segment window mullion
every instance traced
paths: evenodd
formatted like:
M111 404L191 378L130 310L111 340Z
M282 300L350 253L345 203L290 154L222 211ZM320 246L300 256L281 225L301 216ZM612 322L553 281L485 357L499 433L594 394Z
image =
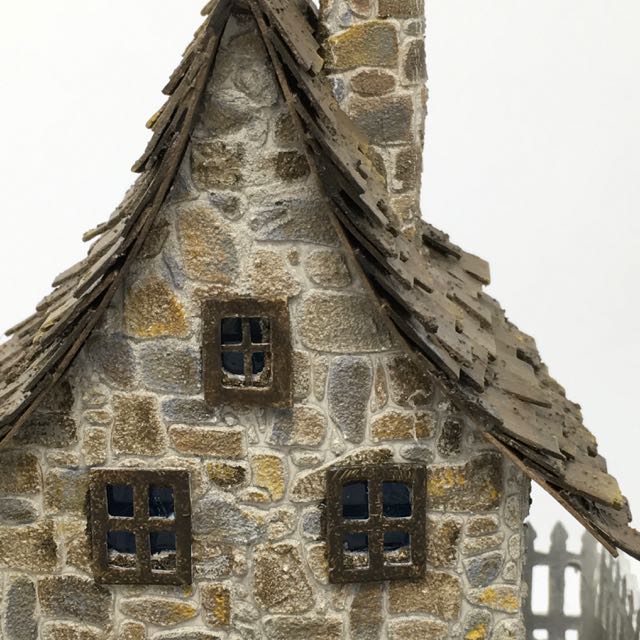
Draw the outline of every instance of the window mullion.
M151 556L149 534L149 487L147 482L134 482L134 525L136 533L136 546L137 566L140 573L141 577L146 578L151 575Z

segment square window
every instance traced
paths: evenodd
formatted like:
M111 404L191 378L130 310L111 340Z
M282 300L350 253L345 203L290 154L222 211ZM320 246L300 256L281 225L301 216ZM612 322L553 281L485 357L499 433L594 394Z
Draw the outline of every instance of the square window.
M125 517L133 517L134 510L133 501L133 487L126 485L109 484L106 488L107 494L108 513L112 516Z
M292 405L291 374L291 345L288 306L286 302L240 298L224 301L216 300L206 301L203 307L203 338L205 398L209 406L228 404L243 406L268 406L283 407Z
M132 469L94 469L91 474L90 498L93 562L95 577L98 582L110 584L167 584L182 585L191 583L191 518L189 476L187 471Z
M327 532L330 581L334 583L376 581L422 577L426 569L426 468L419 465L383 465L356 467L335 467L327 471Z

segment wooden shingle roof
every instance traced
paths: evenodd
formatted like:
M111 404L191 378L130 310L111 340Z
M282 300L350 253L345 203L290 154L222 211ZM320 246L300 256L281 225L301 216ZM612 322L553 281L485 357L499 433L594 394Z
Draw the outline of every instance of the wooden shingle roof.
M557 499L613 553L621 549L640 559L640 534L632 528L628 504L598 451L594 436L584 426L579 406L569 401L540 358L534 340L509 322L499 304L482 290L489 282L489 264L454 245L445 234L423 222L412 240L400 233L386 205L387 187L370 160L368 140L338 106L325 75L316 37L314 9L302 0L250 0L246 4L254 14L283 93L310 158L334 207L336 227L391 325L448 390L457 404L471 414L489 441ZM186 151L229 13L238 0L213 0L202 10L206 18L164 91L170 96L163 108L149 123L154 135L134 169L141 175L111 219L85 235L85 240L95 240L86 259L55 278L53 291L38 306L33 315L9 331L10 340L0 345L0 440L7 441L28 419L46 393L65 373L111 300L133 260L137 256L157 215L170 191Z

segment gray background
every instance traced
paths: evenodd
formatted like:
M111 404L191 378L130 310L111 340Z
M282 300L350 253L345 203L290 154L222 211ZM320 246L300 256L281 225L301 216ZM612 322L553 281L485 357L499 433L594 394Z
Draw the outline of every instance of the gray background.
M488 0L431 0L427 7L430 98L422 214L464 248L490 260L494 277L490 292L502 302L514 322L535 337L553 375L567 388L569 396L583 405L585 418L640 519L640 418L638 414L640 359L640 327L637 276L640 265L640 2L636 0ZM0 326L6 328L28 315L55 275L85 255L80 233L107 218L133 179L127 169L143 150L149 133L142 125L162 103L160 91L201 19L198 12L205 0L81 0L14 2L0 0L0 75L2 79L0 165L1 220L0 253ZM531 517L542 538L547 538L551 524L560 517L572 528L571 546L578 545L580 529L554 502L537 489Z

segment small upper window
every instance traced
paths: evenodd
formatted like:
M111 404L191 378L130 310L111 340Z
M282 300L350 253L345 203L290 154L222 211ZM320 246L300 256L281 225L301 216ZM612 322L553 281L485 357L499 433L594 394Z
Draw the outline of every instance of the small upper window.
M100 469L92 471L90 492L93 557L95 577L99 582L117 584L189 584L191 580L191 539L189 477L187 471L126 469Z
M242 298L228 301L211 300L204 303L203 324L205 395L210 406L224 403L241 405L289 406L291 402L291 351L288 309L286 302Z
M330 573L331 582L337 583L373 581L421 577L426 571L426 471L424 467L413 465L372 465L360 467L332 468L327 473L327 520Z

